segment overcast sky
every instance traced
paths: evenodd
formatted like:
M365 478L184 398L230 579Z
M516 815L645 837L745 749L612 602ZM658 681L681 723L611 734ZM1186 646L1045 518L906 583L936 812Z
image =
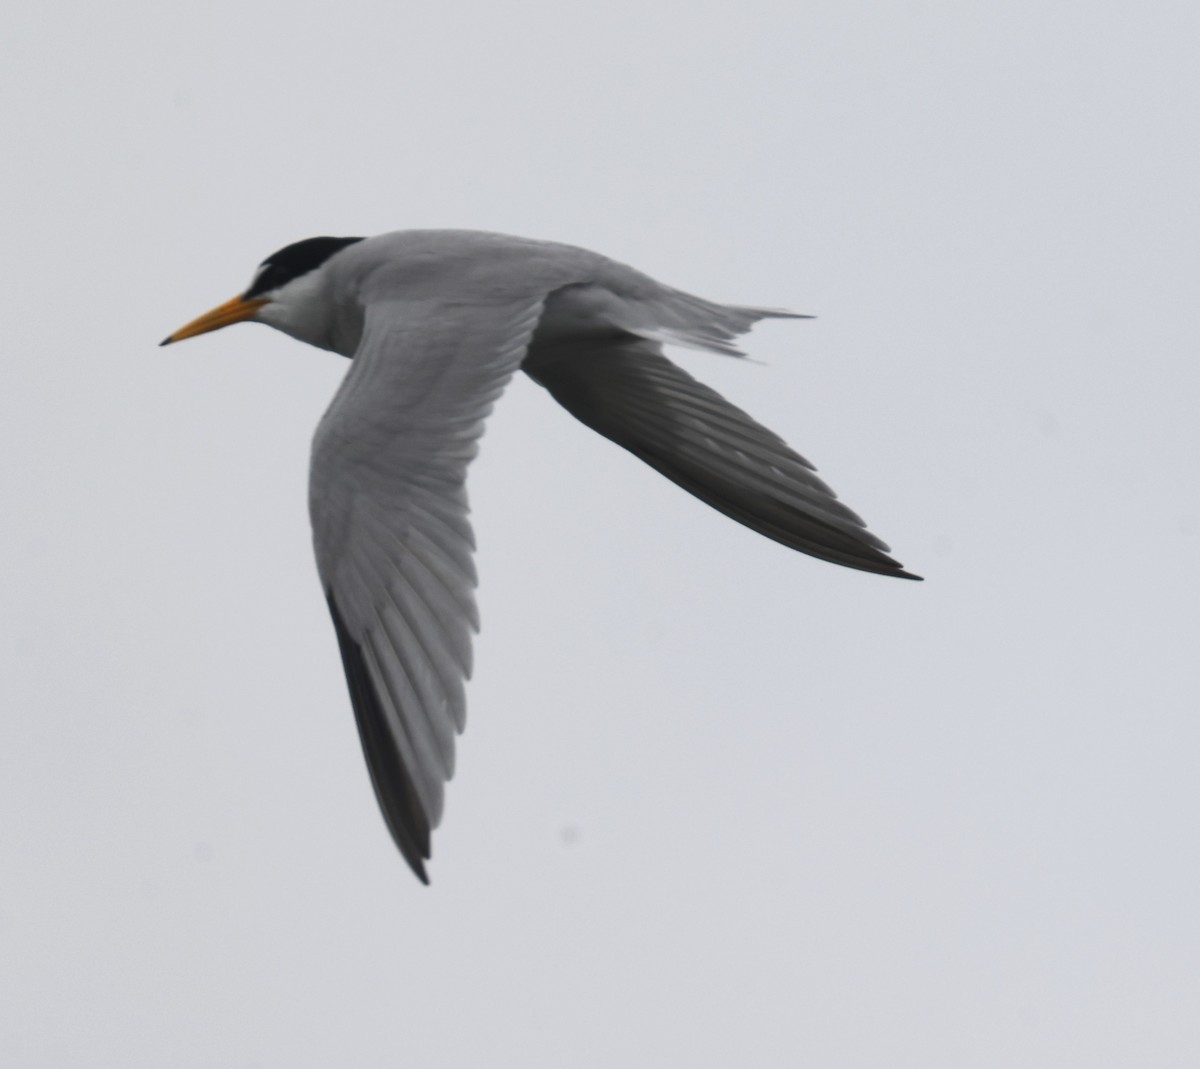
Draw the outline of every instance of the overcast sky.
M114 3L14 6L0 38L2 168L0 546L6 566L0 647L0 1064L16 1067L728 1067L1185 1067L1200 1064L1200 853L1198 300L1197 6L1193 3L743 2L201 4ZM345 362L252 325L159 351L163 335L242 288L262 257L297 238L433 226L493 229L584 244L711 299L789 306L819 319L762 326L748 341L757 364L686 352L679 361L789 439L925 584L856 573L792 553L719 516L575 421L529 380L517 381L496 410L471 477L484 614L467 730L425 889L395 853L372 796L311 551L306 506L308 442Z

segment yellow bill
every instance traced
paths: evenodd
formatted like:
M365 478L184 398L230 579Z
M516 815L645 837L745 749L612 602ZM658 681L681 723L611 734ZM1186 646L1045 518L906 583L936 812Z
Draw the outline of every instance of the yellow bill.
M252 318L256 311L268 302L264 299L248 299L238 296L222 304L187 324L163 340L159 346L163 346L222 328L229 325Z

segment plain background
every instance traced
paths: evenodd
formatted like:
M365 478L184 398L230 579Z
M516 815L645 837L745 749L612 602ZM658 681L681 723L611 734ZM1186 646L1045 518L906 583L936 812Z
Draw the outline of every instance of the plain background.
M1200 1063L1200 729L1197 725L1198 311L1197 9L1194 3L755 2L150 4L14 7L0 41L3 606L0 651L0 1063L14 1067L485 1066L1190 1067ZM374 807L311 554L305 505L308 440L345 364L254 325L158 351L161 336L241 289L263 256L300 237L469 226L582 243L713 299L789 306L819 319L763 326L748 342L756 363L682 353L684 364L789 439L927 582L918 585L853 573L788 552L710 511L571 419L528 380L501 401L472 477L484 623L459 766L426 889L403 866Z

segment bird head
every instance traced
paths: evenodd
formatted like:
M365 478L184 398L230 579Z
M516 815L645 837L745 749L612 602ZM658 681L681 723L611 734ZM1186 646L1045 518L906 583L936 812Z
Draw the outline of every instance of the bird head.
M192 321L170 335L159 344L163 346L244 321L264 322L304 341L320 345L325 315L324 302L319 299L322 289L324 267L334 254L364 239L357 237L325 237L306 239L280 249L261 262L246 291Z

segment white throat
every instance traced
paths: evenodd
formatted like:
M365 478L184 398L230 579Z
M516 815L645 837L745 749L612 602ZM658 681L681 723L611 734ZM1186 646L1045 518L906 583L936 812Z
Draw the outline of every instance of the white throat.
M269 300L254 316L257 320L277 329L300 341L347 356L352 356L361 335L361 310L335 302L327 273L323 265L290 281L278 289L264 295Z

